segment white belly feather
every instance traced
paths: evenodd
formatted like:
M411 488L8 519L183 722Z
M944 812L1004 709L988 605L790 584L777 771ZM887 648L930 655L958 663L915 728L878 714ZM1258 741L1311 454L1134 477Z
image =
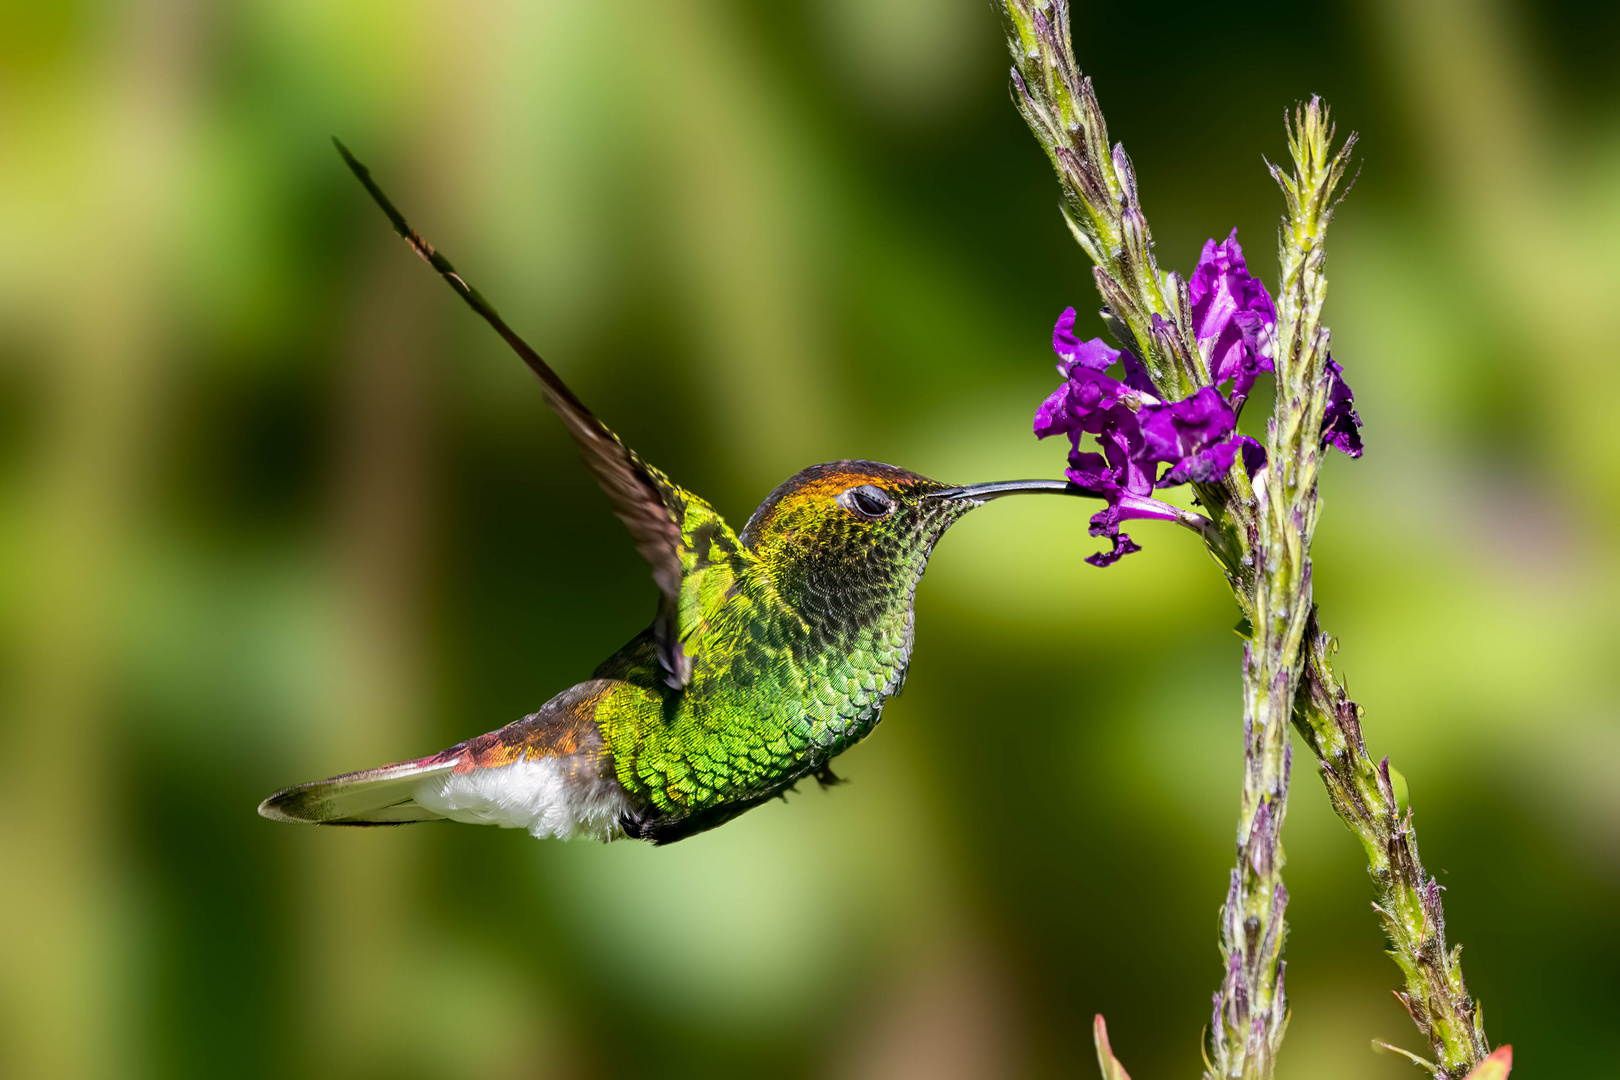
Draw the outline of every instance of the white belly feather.
M592 776L568 758L549 757L518 760L503 766L476 768L466 772L443 772L422 777L412 794L416 803L434 813L459 822L525 829L534 837L567 839L586 837L607 841L622 835L619 818L629 809L622 788L615 779Z

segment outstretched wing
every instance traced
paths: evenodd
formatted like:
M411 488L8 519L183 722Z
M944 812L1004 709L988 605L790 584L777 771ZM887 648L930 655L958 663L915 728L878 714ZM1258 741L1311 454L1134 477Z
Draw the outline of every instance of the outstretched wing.
M539 378L546 403L558 414L579 449L583 461L608 496L616 515L625 523L642 557L649 563L661 596L656 625L660 659L669 685L679 688L689 681L692 661L680 645L696 625L685 614L693 611L692 596L683 600L683 575L692 569L707 569L710 543L727 539L734 554L744 550L728 526L707 503L685 491L638 457L576 397L537 352L506 324L490 304L455 269L451 263L416 233L372 178L368 169L334 138L338 152L399 233L512 348ZM694 549L693 538L700 539L702 550ZM693 582L684 591L693 593L698 583Z

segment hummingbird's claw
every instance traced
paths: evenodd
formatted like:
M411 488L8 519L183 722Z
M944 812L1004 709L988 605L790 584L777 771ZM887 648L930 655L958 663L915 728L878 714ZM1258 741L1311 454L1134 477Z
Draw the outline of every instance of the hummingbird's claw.
M843 778L834 773L829 763L812 775L823 789L840 785L846 782Z

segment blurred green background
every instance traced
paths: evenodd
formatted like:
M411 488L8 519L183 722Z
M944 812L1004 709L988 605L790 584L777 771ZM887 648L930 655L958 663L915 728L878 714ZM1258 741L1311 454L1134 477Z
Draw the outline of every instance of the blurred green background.
M1018 499L976 513L944 539L922 590L911 684L875 736L840 760L847 787L804 792L676 847L559 845L491 829L304 830L259 820L257 800L288 783L432 751L530 712L643 627L654 605L650 579L522 367L391 234L328 145L340 133L411 215L630 443L739 522L776 482L811 461L865 455L959 482L1059 472L1063 450L1029 435L1031 411L1054 384L1048 329L1065 304L1096 310L1088 269L1060 222L1054 178L1009 102L1001 29L985 0L692 0L679 3L11 0L0 25L0 1068L5 1077L1045 1077L1094 1075L1088 1019L1103 1010L1137 1080L1197 1075L1238 796L1237 614L1214 567L1185 533L1137 529L1147 551L1106 572L1087 567L1084 506ZM1235 226L1269 279L1280 203L1261 160L1283 156L1282 109L1317 91L1363 136L1361 178L1331 237L1329 319L1366 423L1367 457L1328 464L1316 583L1372 745L1408 776L1423 845L1494 1040L1515 1043L1522 1076L1615 1077L1620 937L1619 587L1620 14L1611 2L1371 1L1223 4L1077 5L1077 52L1137 165L1162 264L1189 270L1201 242ZM1360 851L1302 766L1288 826L1292 1019L1283 1074L1345 1080L1419 1075L1368 1040L1418 1047L1392 989Z

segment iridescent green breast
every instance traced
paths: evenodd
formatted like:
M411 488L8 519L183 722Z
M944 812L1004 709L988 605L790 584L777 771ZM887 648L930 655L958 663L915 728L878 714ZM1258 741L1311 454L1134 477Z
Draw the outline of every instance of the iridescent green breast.
M909 602L853 632L832 649L764 583L744 581L732 598L725 616L696 653L691 684L677 692L662 682L650 633L642 635L599 669L596 677L623 680L624 685L599 704L595 715L620 783L653 820L665 822L699 816L704 829L773 795L791 783L824 767L830 759L863 738L877 723L883 703L902 683L911 647L911 616Z

